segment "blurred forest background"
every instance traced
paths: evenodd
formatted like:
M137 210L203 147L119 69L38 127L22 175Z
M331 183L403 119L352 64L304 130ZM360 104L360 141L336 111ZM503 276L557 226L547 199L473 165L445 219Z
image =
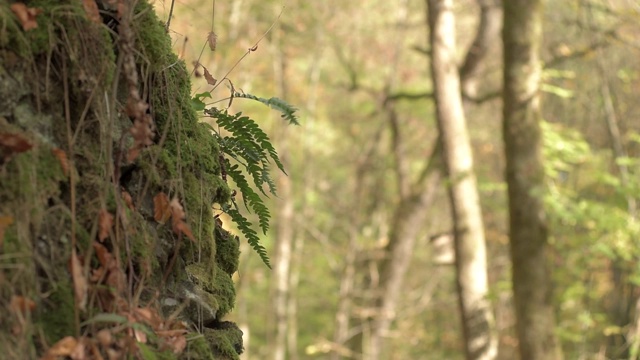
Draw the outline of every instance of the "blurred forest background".
M238 295L232 318L243 328L246 351L242 359L376 359L464 359L466 350L460 308L452 234L454 226L448 189L451 182L440 176L438 131L431 64L432 54L427 6L435 0L364 1L176 0L170 30L176 52L192 67L199 60L218 81L228 74L236 90L264 97L276 96L300 108L301 127L287 127L274 113L251 101L235 99L230 108L263 120L290 176L276 174L280 196L269 200L273 216L272 231L263 239L275 269L269 270L243 240L241 266L235 277ZM566 359L636 359L640 354L640 224L637 219L640 188L640 5L634 0L547 0L542 8L543 38L539 51L541 69L540 94L544 188L536 193L542 198L549 232L543 254L552 270L550 280L552 329ZM502 8L499 1L454 0L456 61L460 70L462 96L480 202L486 257L489 309L487 337L496 339L499 359L516 359L518 344L509 248L509 209L505 176L505 147L502 134L503 102ZM229 90L226 83L212 94L221 109L228 105ZM482 61L465 68L474 44L482 45ZM156 0L155 7L166 21L172 1ZM193 93L211 89L195 72ZM217 34L217 48L213 53L205 43L210 30ZM266 33L255 51L237 62Z

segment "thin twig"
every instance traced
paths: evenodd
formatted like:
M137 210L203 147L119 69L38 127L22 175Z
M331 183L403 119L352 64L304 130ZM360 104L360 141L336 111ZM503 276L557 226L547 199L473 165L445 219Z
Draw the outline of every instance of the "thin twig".
M230 73L237 67L242 60L252 52L256 50L260 42L265 38L267 34L269 34L275 25L281 17L286 6L283 6L278 16L277 17L268 29L255 43L252 47L248 49L246 53L238 60L236 62L227 72L221 80L225 80ZM211 92L212 92L223 82L218 80L218 83L212 87Z
M174 8L175 0L172 0L171 3L170 9L166 25L165 24L165 29L168 33L169 29L171 20Z

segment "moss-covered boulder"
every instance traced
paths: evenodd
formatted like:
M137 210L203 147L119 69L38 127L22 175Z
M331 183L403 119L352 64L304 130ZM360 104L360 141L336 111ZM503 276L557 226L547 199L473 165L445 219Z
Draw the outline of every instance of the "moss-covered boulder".
M97 1L101 17L90 20L96 9L84 8L80 1L32 1L0 3L0 348L4 359L28 359L54 354L65 354L63 348L109 357L130 354L170 359L237 359L242 350L242 334L235 324L221 320L234 307L235 293L231 277L238 267L239 250L237 238L224 231L212 215L212 204L229 202L230 191L220 175L219 147L206 126L200 123L190 101L190 79L184 63L172 52L167 32L147 0L136 1L136 7L111 8L109 1Z

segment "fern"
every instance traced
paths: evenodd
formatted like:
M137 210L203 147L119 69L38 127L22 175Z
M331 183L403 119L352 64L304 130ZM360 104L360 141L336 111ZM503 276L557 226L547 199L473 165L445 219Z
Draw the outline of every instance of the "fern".
M270 261L265 248L261 244L258 235L256 231L252 229L252 225L245 217L241 215L237 208L232 208L226 209L226 212L231 218L238 228L246 238L251 247L256 251L266 266L271 269Z
M285 119L291 124L296 125L300 125L295 113L298 110L283 100L276 97L272 97L268 99L258 97L254 95L241 92L235 92L233 97L238 98L243 98L255 100L281 112L282 114L281 116Z
M286 175L284 167L268 136L255 121L239 113L231 116L226 110L222 111L215 108L206 108L203 100L210 94L205 93L196 95L192 102L199 109L204 108L204 113L214 119L219 129L209 126L213 135L221 146L222 155L220 161L225 173L232 179L242 195L242 200L246 210L257 215L259 227L265 235L269 229L269 223L271 215L260 194L268 197L265 187L270 194L277 196L275 183L270 174L270 166L272 162ZM252 224L241 213L235 201L231 199L230 204L223 204L223 210L228 214L252 247L256 251L267 266L271 268L265 248L260 243L258 233L252 228ZM239 97L254 99L281 111L284 117L291 124L299 124L295 115L296 109L278 98L264 99L246 94L235 94ZM220 129L225 130L225 136L221 133ZM234 160L233 164L230 159Z

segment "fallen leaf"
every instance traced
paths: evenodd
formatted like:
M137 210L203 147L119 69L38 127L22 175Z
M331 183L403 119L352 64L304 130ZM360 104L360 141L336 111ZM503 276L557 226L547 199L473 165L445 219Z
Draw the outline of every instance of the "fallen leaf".
M110 231L113 226L114 216L104 209L101 209L99 215L99 233L98 238L100 242L104 242L104 241L109 235Z
M174 330L156 330L155 332L158 336L165 337L171 337L183 335L187 333L187 329L176 329Z
M128 154L127 161L131 162L137 158L143 148L153 144L153 139L155 135L153 119L150 115L144 113L144 115L136 117L134 124L129 130L134 139L134 143Z
M0 254L2 251L4 238L4 234L6 230L9 226L13 224L14 220L13 217L9 216L0 216Z
M52 151L58 160L63 170L63 173L67 176L68 176L70 167L68 159L66 154L63 149L57 148L53 148Z
M33 144L27 139L21 135L17 134L4 133L0 133L0 147L2 147L9 151L9 156L15 153L21 153L29 150L33 148Z
M83 337L77 344L70 355L69 355L72 360L88 360L86 352L86 346L87 338Z
M96 338L100 344L104 347L106 347L111 346L111 345L114 341L114 339L110 330L106 329L101 329L103 330L98 331L96 335Z
M94 241L93 246L99 261L100 265L107 270L109 270L117 266L115 259L105 246L99 243Z
M176 355L182 353L186 347L187 343L186 337L182 336L178 336L176 337L172 337L166 340L167 345L169 346Z
M189 226L184 221L180 221L179 223L175 225L174 230L174 232L179 233L179 232L183 234L188 237L191 241L195 242L195 239Z
M122 189L122 197L125 203L130 210L135 211L135 206L134 206L132 197L126 190Z
M202 67L204 70L204 76L208 84L213 86L214 85L217 83L217 79L214 78L209 72L206 67L202 66Z
M211 33L210 31L207 37L207 40L211 51L215 51L216 50L217 42L217 34L214 34L216 33L212 31Z
M70 356L73 352L78 344L78 342L75 338L71 336L67 336L56 343L50 348L45 353L44 357L53 358L60 356Z
M147 335L142 331L138 329L134 329L134 334L135 338L139 343L143 343L143 344L147 343Z
M13 313L20 313L23 315L34 310L36 306L35 302L32 300L23 296L13 295L11 299L9 307Z
M162 192L153 197L154 209L154 219L160 223L164 223L168 220L171 215L171 210L169 205L169 200L166 194Z
M31 8L27 7L24 3L15 3L10 6L11 9L17 17L23 27L24 31L28 31L37 28L38 26L36 19L37 15L43 12L43 10L39 8Z
M102 24L102 20L100 16L98 7L95 1L96 0L83 0L83 7L89 19L95 23Z
M79 309L83 311L86 309L87 295L88 286L86 277L84 275L83 268L81 263L78 257L75 249L72 249L71 260L71 273L74 285L74 290L76 305Z
M173 229L174 233L179 234L181 233L188 237L191 240L195 242L195 239L187 223L184 222L186 215L184 211L177 198L174 198L170 204L172 220Z

